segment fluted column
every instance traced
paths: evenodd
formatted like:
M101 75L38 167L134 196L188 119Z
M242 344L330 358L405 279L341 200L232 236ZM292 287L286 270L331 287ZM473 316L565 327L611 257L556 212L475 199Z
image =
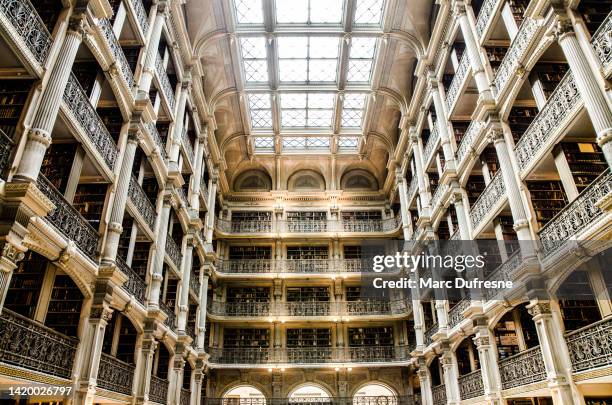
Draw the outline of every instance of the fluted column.
M465 51L468 57L476 85L481 99L489 102L493 102L493 99L488 80L486 76L482 61L480 57L480 48L475 38L473 30L466 13L465 3L461 0L454 2L454 12L459 22L461 30L465 43Z
M2 252L0 259L0 312L1 314L11 280L13 272L17 267L19 261L23 260L25 256L24 252L8 241L3 243Z
M427 179L424 168L423 157L423 147L422 142L420 136L417 135L416 128L410 128L410 133L412 140L414 143L414 151L415 167L416 171L415 175L418 180L419 198L420 196L421 207L428 207L430 202L431 196L429 192L429 188L426 179Z
M191 404L197 405L198 404L202 404L202 388L204 373L204 363L201 359L197 359L195 363L195 367L193 370L193 377L194 375L193 384L193 388L191 394L192 400Z
M155 72L156 61L159 50L159 44L163 27L168 14L168 5L166 0L158 0L156 6L156 14L151 29L150 27L151 32L148 43L143 71L140 79L139 88L139 98L148 98L148 95Z
M30 128L26 132L27 140L14 179L18 181L36 181L47 149L51 144L52 138L51 133L57 117L67 83L69 79L76 55L85 34L85 22L83 14L77 14L70 19L69 27L46 85L42 92L35 115Z
M418 375L420 383L421 393L421 405L433 405L432 384L431 378L424 358L419 356L418 361Z
M512 164L505 139L501 128L493 127L489 136L490 140L493 142L499 162L501 172L514 222L514 229L519 240L530 240L531 238L527 217L525 212L516 178L515 178Z
M176 116L174 126L172 133L172 141L169 158L170 164L177 167L182 139L182 133L184 129L185 111L188 94L191 88L191 84L190 81L183 81L181 84L181 90L179 95Z
M460 186L458 182L454 181L452 185L453 189L453 193L451 197L451 202L454 206L457 217L459 232L462 240L470 240L470 230L468 221L467 212L464 201L464 197L460 190Z
M447 398L447 405L455 405L460 404L461 400L460 399L458 381L458 371L456 367L453 354L449 347L445 343L442 355L440 359L444 371L443 375Z
M168 223L171 206L171 195L166 193L163 197L163 201L158 225L157 240L153 257L153 262L151 266L152 281L148 299L149 305L155 308L159 308L159 299L163 277L163 267L168 229Z
M128 196L130 182L132 177L132 168L136 151L140 136L137 128L129 130L126 147L119 176L117 180L115 194L109 224L107 230L106 242L104 247L102 263L111 264L115 262L119 244L120 237L123 231L122 225Z
M178 320L178 328L179 334L184 334L187 323L187 315L189 307L188 305L191 273L193 254L193 249L196 242L192 229L188 234L184 236L186 243L185 253L182 262L182 274L181 289L179 309Z
M580 403L580 400L574 401L572 394L572 390L569 382L572 377L565 370L571 370L571 363L563 332L562 320L559 313L553 314L551 307L549 302L536 299L532 299L527 307L529 313L533 318L535 325L546 371L548 384L554 404L557 405L575 403Z
M208 212L206 218L206 244L212 244L213 233L214 229L215 211L216 194L218 179L218 175L215 171L210 181L209 194L208 208Z
M202 279L200 297L199 314L197 340L197 350L204 350L206 327L207 301L207 297L208 285L209 281L210 271L209 265L205 265L201 267Z
M149 319L145 321L145 329L142 338L140 352L136 367L137 367L137 378L135 382L134 393L135 391L135 403L140 405L149 403L148 397L153 366L153 361L156 348L158 343L153 335L156 326L154 321Z
M436 113L436 123L440 137L440 141L445 160L445 169L455 169L455 157L451 146L444 105L440 93L439 84L436 78L433 75L429 77L429 89L431 93Z
M203 174L204 160L205 138L204 134L200 134L197 139L197 142L194 173L192 177L192 183L191 206L195 211L199 210L199 195L201 191L201 179Z
M606 97L600 88L584 53L581 48L571 23L567 18L557 22L555 34L558 41L568 62L572 74L579 92L581 95L590 118L597 135L597 142L602 149L608 165L612 168L612 111Z
M499 372L499 368L497 360L497 352L494 343L494 337L488 327L488 323L485 317L480 316L474 320L475 330L475 336L473 339L478 351L479 360L486 404L491 405L496 405L501 404L501 382Z
M396 182L398 186L398 193L400 197L400 205L402 221L403 232L405 240L409 240L411 235L410 234L410 228L411 222L408 213L407 191L407 187L405 177L399 168L396 172Z
M180 405L181 390L183 382L185 362L186 363L185 357L186 347L181 343L177 343L174 358L172 370L169 370L169 388L168 405Z

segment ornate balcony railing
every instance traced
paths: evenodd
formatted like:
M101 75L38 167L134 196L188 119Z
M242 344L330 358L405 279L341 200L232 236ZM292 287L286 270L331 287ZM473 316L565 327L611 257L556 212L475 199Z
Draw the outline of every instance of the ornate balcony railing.
M207 181L205 180L204 176L202 176L200 182L200 191L204 199L204 201L208 202L209 198L209 193L207 185Z
M281 260L263 259L230 259L217 262L217 270L223 273L236 273L240 274L259 273L344 273L372 272L372 268L362 259L285 259Z
M157 129L156 125L152 122L147 122L146 127L151 136L152 136L153 140L158 147L162 158L165 162L168 159L165 147L165 145L162 140Z
M611 11L593 36L591 42L598 58L603 68L606 75L612 70L612 12Z
M474 204L470 212L471 223L473 229L478 229L485 218L491 215L494 207L504 196L506 192L505 186L502 175L500 168Z
M217 267L220 272L227 273L269 273L274 272L275 266L274 267L275 262L270 259L246 259L242 260L238 259L233 259L231 260L225 260L218 262Z
M463 162L463 161L472 149L473 149L485 126L481 121L472 121L465 133L458 147L457 154L457 162L459 167Z
M418 180L416 176L413 176L410 182L407 193L408 199L410 201L415 193L417 192L418 186Z
M505 281L514 280L513 274L516 269L520 266L523 261L522 254L521 256L520 251L517 251L511 256L503 263L494 270L487 279L489 281ZM505 290L502 286L497 288L488 288L484 290L484 298L487 300L493 300L500 292Z
M154 207L135 177L132 175L130 180L128 193L129 197L137 212L143 219L151 231L155 231L156 212Z
M317 302L298 301L294 302L285 302L280 309L285 315L294 316L327 316L331 315L333 311L337 310L337 308L332 308L333 303L329 302Z
M196 334L195 329L195 325L190 323L189 323L185 326L185 330L186 334L192 338L195 343L197 337Z
M459 95L459 92L467 75L470 66L467 49L465 50L460 60L459 64L452 81L446 94L446 102L448 112L452 111L454 105Z
M499 369L501 377L503 390L542 381L546 379L546 372L540 346L535 347L527 350L502 360L499 363Z
M180 396L180 400L179 405L189 405L190 403L190 401L191 391L183 388L181 388Z
M478 397L484 395L484 385L481 371L480 369L459 377L458 380L460 395L461 399L465 400Z
M421 403L419 395L408 396L364 396L342 397L321 397L263 398L209 398L202 398L202 405L416 405Z
M612 365L612 318L608 318L566 334L566 340L571 359L573 372L579 372L605 366Z
M49 53L52 43L52 39L43 21L38 14L36 10L28 0L0 0L0 12L4 15L5 21L11 24L13 28L27 47L37 61L43 66Z
M170 259L176 266L178 268L180 268L181 262L181 251L174 240L169 236L168 236L166 240L166 253Z
M582 99L576 85L573 75L571 71L566 74L552 94L543 108L529 126L516 145L515 150L518 165L521 172L525 171L528 168L535 162L541 158L541 154L546 150L545 145L551 144L560 131L564 126L563 123L573 115L582 103Z
M135 366L119 360L103 352L101 355L98 373L97 383L98 387L111 391L121 393L127 395L131 395Z
M369 347L315 347L281 348L210 348L210 362L218 364L311 364L337 362L364 363L383 362L404 362L410 360L410 353L407 346L373 346Z
M432 388L432 393L433 405L447 405L446 389L444 384L442 384Z
M3 130L0 129L0 176L9 165L10 157L14 144L11 138L8 137Z
M522 61L524 56L530 47L540 27L537 21L531 18L527 17L523 21L516 36L512 42L495 75L493 83L496 89L496 96L498 97L502 94L509 83L512 76Z
M189 162L194 163L194 150L187 134L187 130L185 128L182 132L181 136L181 140L186 154L189 161Z
M222 302L214 301L209 305L208 312L214 315L243 317L266 316L272 315L279 316L322 316L363 315L381 315L404 314L411 310L411 302L407 300L397 300L366 299L355 301L345 301L283 302Z
M424 334L424 342L425 346L428 346L433 343L433 335L438 332L439 326L438 328L438 323L434 323L431 327L426 330Z
M164 302L160 300L159 302L159 306L162 311L167 315L167 317L164 322L164 324L168 327L173 330L175 330L176 326L176 315L174 309Z
M565 244L569 239L578 237L588 226L596 221L605 214L596 204L600 200L612 194L612 174L608 168L584 190L580 194L575 200L568 205L544 226L539 232L544 254L549 255L555 252Z
M437 122L434 122L431 131L430 136L424 149L423 155L424 159L424 164L427 165L430 161L435 151L438 144L439 136L439 131Z
M17 366L67 379L71 377L74 358L76 352L77 340L63 335L32 320L4 308L0 316L0 362Z
M450 308L448 316L448 328L451 329L459 324L464 319L463 313L466 309L470 307L472 301L468 298L464 298L459 302L451 308Z
M411 301L407 300L396 300L392 301L386 300L364 299L365 300L349 301L340 304L343 306L340 308L341 314L354 315L384 315L406 313L412 309Z
M68 240L74 241L81 251L93 260L96 261L96 251L99 238L99 234L79 212L70 204L66 201L61 193L40 173L37 181L38 188L51 200L55 207L45 218L62 233Z
M147 13L141 0L131 0L129 3L132 5L138 24L144 35L146 37L149 26Z
M200 283L199 276L192 270L191 269L190 279L189 281L190 287L194 294L197 296L199 295L200 289L201 284Z
M336 260L337 266L337 272L344 272L348 273L359 272L372 272L372 268L367 266L367 264L365 264L363 259L342 259L337 261Z
M268 233L272 232L272 224L271 220L247 220L235 221L223 219L216 218L215 223L217 228L221 231L227 233Z
M279 268L288 273L326 273L332 271L334 265L333 260L327 259L288 259L280 261L276 261L277 272Z
M398 229L401 225L401 216L394 216L394 217L382 219L355 219L351 220L347 219L337 220L287 220L277 221L273 224L271 220L245 220L235 221L216 218L216 227L221 231L227 233L234 233L238 234L243 233L270 233L274 232L291 233L305 233L338 232L365 233L370 232L391 232Z
M117 147L114 141L103 122L91 104L85 92L82 88L75 76L71 74L63 95L63 100L66 104L71 114L93 144L111 170L113 170L118 154Z
M168 392L168 384L169 386L168 380L162 379L155 376L151 376L150 384L149 397L150 400L157 403L164 404L167 402Z
M477 17L476 25L476 29L478 37L482 39L483 34L491 19L494 13L497 3L502 0L485 0L481 7L480 11Z
M279 226L280 224L279 230L280 232L289 233L310 233L329 232L330 230L328 227L328 220L288 220L284 221L280 221Z
M441 184L437 186L430 203L432 211L436 211L435 210L438 205L442 201L442 197L448 189L448 185Z
M129 88L132 89L134 85L134 78L132 70L118 41L113 31L111 24L108 19L103 18L99 20L99 26L104 36L115 61L118 65L119 69Z
M181 187L177 187L179 188L175 188L177 196L178 196L182 204L186 207L190 206L189 205L188 201L187 196L184 189Z
M123 288L129 293L133 295L139 303L140 302L143 306L145 305L146 293L147 286L145 282L134 270L129 267L121 257L117 257L116 261L119 268L129 279L123 284Z
M461 234L459 229L457 228L451 236L450 236L449 240L453 241L456 240L461 240Z
M273 303L269 302L223 302L213 301L208 308L208 312L213 315L226 316L248 317L259 316L268 316L272 310Z
M161 87L161 91L164 95L169 106L171 110L174 110L175 102L174 94L174 90L171 84L162 60L161 55L158 54L156 60L156 70L159 81Z

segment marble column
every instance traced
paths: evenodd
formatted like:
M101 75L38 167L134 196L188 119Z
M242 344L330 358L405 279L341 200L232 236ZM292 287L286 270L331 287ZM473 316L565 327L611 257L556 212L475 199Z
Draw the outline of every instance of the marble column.
M602 149L608 165L612 168L612 110L590 67L586 57L580 46L572 25L568 18L558 21L555 31L556 38L566 57L577 87L597 135L597 142Z
M156 6L156 14L150 31L151 31L146 52L144 66L139 85L139 98L148 98L148 95L156 69L156 62L159 52L159 44L164 24L168 14L169 8L168 2L164 0L158 0Z
M202 278L201 289L199 297L200 297L199 313L198 326L197 341L196 345L198 350L202 351L204 350L206 327L207 301L208 294L207 293L208 289L209 277L211 273L210 269L210 265L205 264L205 265L201 267Z
M148 318L145 322L145 326L141 343L140 355L136 364L137 372L137 378L135 382L134 393L135 391L135 403L140 405L149 403L148 397L153 366L153 362L154 356L158 343L152 334L156 328L155 322Z
M178 334L185 334L187 323L187 319L189 307L189 295L191 274L193 255L194 254L193 250L196 243L194 232L192 229L184 237L186 240L186 247L182 262L182 268L181 272L182 274L180 298L178 320Z
M169 372L169 386L168 405L180 405L181 389L183 384L184 370L186 362L185 356L186 352L186 348L180 341L176 346L172 368Z
M450 136L447 125L445 108L440 93L439 84L437 80L434 76L430 76L429 81L429 89L431 93L436 113L436 123L440 137L440 141L444 156L445 162L445 169L455 169L455 160L454 153L451 146L450 140Z
M502 403L501 394L501 381L499 371L499 366L497 360L497 351L494 345L494 337L488 327L488 322L485 317L481 316L474 319L475 336L473 340L477 348L482 377L485 400L486 405L498 405Z
M403 230L404 239L409 240L411 235L410 234L410 228L411 222L408 213L407 190L406 180L402 172L398 169L396 172L396 182L398 186L398 193L400 198L401 214Z
M191 83L188 79L181 83L181 89L178 100L174 126L172 131L171 144L169 158L170 164L178 168L178 163L180 151L180 145L182 141L182 134L185 128L184 125L187 99L191 88Z
M441 364L443 368L444 385L446 390L447 402L448 405L457 405L461 403L458 382L458 371L455 362L453 353L447 345L445 344L443 348L443 352L440 358Z
M418 180L418 187L420 200L422 208L429 206L431 195L429 191L429 187L427 181L427 177L425 173L423 159L423 147L421 139L419 135L417 135L416 128L410 128L410 134L411 138L414 143L414 147L415 171L416 171L415 175Z
M458 182L454 181L452 185L453 189L453 193L451 197L451 202L454 206L457 217L460 239L463 240L470 240L470 228L468 220L467 211L465 204L468 203L461 192L460 186Z
M102 262L105 264L112 264L115 262L119 244L120 237L123 231L122 225L127 201L130 183L132 176L132 168L136 151L140 136L137 128L130 129L122 162L120 173L116 183L116 187L109 224L107 230L106 242L104 248Z
M151 267L151 286L148 299L149 305L154 308L159 308L159 301L161 289L161 284L163 280L163 268L165 253L165 249L168 230L168 224L171 207L171 194L164 194L163 199L162 206L157 229L157 240L155 246L155 250Z
M30 128L26 130L27 140L14 179L18 181L36 181L47 149L51 144L52 138L51 133L55 124L64 93L69 79L76 55L85 34L85 17L81 14L76 14L70 19L68 30L58 54L57 59L52 68L49 78L38 102L39 106L35 114Z
M201 183L204 170L205 161L204 160L204 153L206 137L205 134L199 134L197 139L197 143L195 155L195 164L194 173L192 177L192 188L191 201L190 203L192 208L197 211L199 210L199 195L201 192Z
M432 384L431 378L424 358L419 356L418 361L418 375L420 383L421 395L421 405L433 405Z
M215 210L216 196L218 181L218 174L215 172L211 178L210 181L209 193L208 210L206 218L206 244L212 244L215 216Z

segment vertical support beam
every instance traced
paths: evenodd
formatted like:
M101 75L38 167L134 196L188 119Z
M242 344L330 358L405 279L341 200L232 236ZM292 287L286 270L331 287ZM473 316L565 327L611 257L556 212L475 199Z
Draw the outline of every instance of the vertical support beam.
M138 99L148 99L151 85L155 72L155 64L158 53L159 43L161 38L162 30L169 12L169 6L166 0L160 0L153 6L155 15L153 23L149 31L151 31L147 47L143 71L140 80L138 94Z
M171 204L171 194L167 193L163 195L163 199L161 211L157 228L157 232L158 238L155 245L153 259L151 265L151 287L150 287L148 300L149 306L155 309L159 308L159 303L161 288L161 284L163 280L163 267L165 252L165 248L168 230L168 222L170 214Z

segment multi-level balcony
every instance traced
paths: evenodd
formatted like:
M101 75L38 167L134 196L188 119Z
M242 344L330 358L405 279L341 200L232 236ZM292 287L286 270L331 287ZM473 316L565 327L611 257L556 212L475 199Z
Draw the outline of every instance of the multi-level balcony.
M376 346L372 347L310 347L288 348L209 348L211 366L216 367L246 365L254 366L258 365L265 366L272 364L279 365L289 365L298 366L308 364L353 363L357 364L392 363L407 364L410 360L410 354L407 346Z
M100 388L110 391L127 395L131 395L132 391L132 385L134 376L135 366L131 364L122 361L114 357L104 353L102 353L98 370L97 385Z
M273 273L312 274L326 274L351 273L372 272L371 266L362 259L284 259L280 260L270 259L228 259L218 261L216 268L217 272L229 274L269 274Z
M203 398L202 405L296 405L300 404L309 405L416 405L421 403L419 394L414 395L398 396L365 396L343 397L311 397L303 396L288 398L235 398L231 397L219 398L210 398L212 397Z

